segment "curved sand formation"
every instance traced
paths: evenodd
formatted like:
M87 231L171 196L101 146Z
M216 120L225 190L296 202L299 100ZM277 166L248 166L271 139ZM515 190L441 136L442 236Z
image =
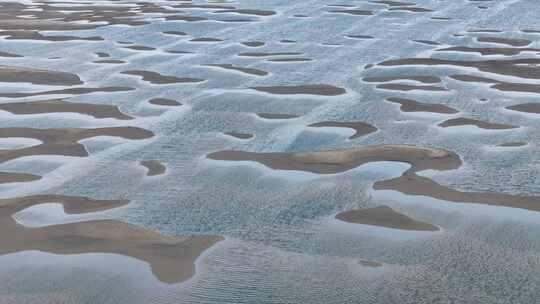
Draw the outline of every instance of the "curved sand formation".
M147 168L148 172L147 171L147 176L155 176L165 174L167 167L157 160L145 160L140 162L141 165Z
M502 44L517 47L521 47L530 45L532 43L530 40L524 39L511 38L491 37L478 37L476 40L479 42L491 43Z
M0 97L15 98L21 98L38 96L53 95L79 95L95 93L100 92L121 92L130 91L136 89L129 87L96 87L98 88L90 87L78 87L76 88L72 88L56 90L43 91L23 93L18 92L16 93L0 93Z
M521 54L523 52L540 52L540 49L534 48L515 48L505 47L493 48L481 47L483 48L475 47L458 46L456 47L451 47L439 49L435 51L447 51L467 53L479 53L482 55L496 55L513 56Z
M430 84L440 83L441 81L440 77L434 76L418 76L412 75L414 76L402 76L370 77L366 77L362 79L363 81L368 82L389 82L399 80L411 80L423 83Z
M83 129L46 129L24 128L0 128L0 138L20 137L25 138L30 138L42 141L41 144L25 148L15 149L0 150L0 163L27 156L42 155L58 155L83 157L89 155L84 146L78 142L82 140L100 136L111 136L134 140L146 139L154 136L153 133L147 130L135 127L109 127L107 128Z
M204 79L184 77L169 76L163 75L159 73L150 71L136 70L131 70L127 71L120 72L122 74L138 76L142 77L142 80L149 82L153 84L165 84L186 83L194 83L203 82Z
M436 170L440 171L458 169L463 163L457 154L446 150L402 145L380 145L349 149L314 152L280 153L260 153L228 150L212 153L206 156L214 160L241 161L252 161L260 163L273 170L295 170L321 174L332 174L341 173L371 162L388 161L404 162L410 164L411 168L405 172L399 177L394 179L376 182L372 187L376 190L394 190L408 195L427 196L450 202L471 203L511 207L540 211L540 197L534 197L492 193L464 192L443 186L425 177L417 176L417 172L425 170Z
M162 106L169 106L171 107L175 106L179 106L183 105L179 102L178 102L175 100L164 98L154 98L148 101L150 104Z
M240 139L250 139L254 137L254 135L252 134L246 133L230 132L226 132L223 134Z
M114 118L122 120L128 120L133 119L132 117L122 113L117 106L82 103L74 103L56 99L55 100L51 100L27 102L17 102L0 104L0 110L6 111L18 115L36 114L55 113L77 113L91 116L95 118Z
M18 67L0 66L0 82L15 82L36 84L43 85L69 86L84 84L77 75L65 72L51 71Z
M31 174L24 173L4 172L0 172L0 184L11 183L24 182L28 182L35 181L41 179L41 176L39 176Z
M292 119L297 118L300 116L292 114L274 113L256 113L257 116L264 119Z
M376 88L388 90L405 91L421 90L424 91L447 91L447 89L443 87L435 86L422 86L406 84L398 83L387 83L385 84L380 84L376 86Z
M129 201L123 200L96 200L80 197L53 195L40 195L0 200L0 234L4 237L0 238L0 255L31 250L35 250L59 254L106 253L111 253L129 256L148 263L156 277L161 281L167 283L177 283L187 280L195 274L195 262L202 252L224 238L217 236L202 236L180 237L162 235L157 232L140 228L129 224L114 220L96 220L48 226L37 228L28 228L17 223L12 217L15 213L35 205L46 203L58 203L62 204L66 213L71 214L78 214L106 210L126 205Z
M284 95L294 95L301 94L312 95L331 96L335 96L345 94L346 90L342 88L324 84L315 84L313 85L285 86L265 86L253 87L252 89L263 92L271 94Z
M498 144L497 147L520 147L528 145L528 143L526 142L508 142L506 143Z
M222 69L235 71L250 75L259 76L264 76L268 75L268 72L259 69L242 67L237 66L230 64L205 64L207 65L202 65L204 66L221 68Z
M453 108L444 105L438 104L434 104L424 103L409 99L396 97L386 98L387 101L400 104L400 110L404 112L427 112L443 114L452 114L459 113L459 111Z
M524 104L520 104L506 107L506 109L525 113L540 114L540 103L526 103Z
M310 127L330 127L345 128L349 128L355 130L355 134L354 134L347 139L353 139L370 134L377 131L377 128L367 123L361 122L349 122L327 121L323 121L325 122L320 122L308 125Z
M350 223L384 227L403 230L422 231L439 231L438 227L434 225L416 220L398 212L387 206L380 206L378 207L348 211L340 213L335 216L336 219Z
M448 127L472 125L482 129L497 130L502 130L518 128L517 126L510 125L506 124L494 123L475 119L467 118L457 118L453 119L449 119L437 125L444 128Z
M345 14L357 16L369 16L373 15L373 12L369 10L351 9L344 9L340 10L332 10L328 11L328 13L341 14Z

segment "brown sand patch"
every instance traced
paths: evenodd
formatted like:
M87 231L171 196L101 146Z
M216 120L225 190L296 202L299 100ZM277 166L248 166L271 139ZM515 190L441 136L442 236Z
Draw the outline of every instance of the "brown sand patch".
M458 169L463 163L457 154L446 150L402 145L380 145L349 149L312 152L282 153L260 153L229 150L212 153L206 157L216 160L239 161L252 161L260 163L273 170L296 170L320 174L332 174L341 173L371 162L388 161L404 162L410 164L411 168L398 178L377 182L372 186L376 190L393 190L409 195L427 196L451 202L474 203L509 207L540 211L540 197L533 197L494 193L467 192L451 189L425 177L418 176L416 172L427 170L436 170L440 171Z
M257 113L256 115L259 117L266 119L290 119L297 118L300 116L292 114L274 113Z
M434 76L388 76L384 77L367 77L363 78L363 81L368 82L389 82L399 80L411 80L423 83L430 84L440 83L441 81L440 77Z
M346 90L342 88L324 84L316 84L312 85L286 86L273 86L263 87L261 86L257 87L253 87L252 89L263 92L271 94L284 95L294 95L301 94L312 95L331 96L335 96L345 94Z
M514 38L514 39L510 38L492 37L478 37L477 40L479 42L494 43L499 44L503 44L511 46L517 46L515 47L526 46L532 43L530 42L532 41L525 39L518 39Z
M55 99L56 100L51 100L28 102L17 102L0 104L0 110L6 111L18 115L34 114L57 113L77 113L92 116L96 118L114 118L124 120L134 119L132 117L122 113L117 106L82 103L73 103Z
M37 96L52 95L80 95L93 93L100 92L122 92L134 90L134 88L128 87L100 87L96 88L90 87L80 87L76 88L72 88L56 90L44 91L33 92L25 93L0 93L0 97L15 98L21 98Z
M259 69L236 66L231 64L205 64L207 65L202 65L204 66L221 68L221 69L237 71L245 74L257 76L264 76L268 75L268 72Z
M46 35L48 36L43 35L37 31L0 31L0 36L5 36L5 39L10 40L26 40L47 41L54 42L77 41L104 41L104 38L96 36L88 37L83 37L63 35Z
M496 145L499 147L519 147L528 145L528 143L526 142L505 142L507 143L503 143Z
M281 56L287 56L302 55L302 53L294 52L276 52L272 53L266 52L244 52L246 53L242 53L238 54L238 56L243 57L262 57Z
M360 224L383 227L403 230L422 231L439 231L438 227L431 224L419 221L398 212L387 206L380 206L378 207L348 211L337 214L335 218L349 223Z
M163 75L159 73L150 71L136 70L130 70L128 71L121 72L121 74L131 75L138 76L142 77L143 81L149 82L153 84L165 84L186 83L194 83L203 82L205 79L193 78L183 77L169 76Z
M249 47L261 47L265 45L265 42L257 41L244 41L246 42L241 42L242 45Z
M475 119L467 118L453 118L455 119L450 119L443 122L438 125L438 126L446 128L446 127L463 126L468 125L472 125L482 129L497 130L502 130L518 128L517 126L510 125L506 124L494 123Z
M229 9L225 10L216 11L213 13L233 13L245 15L265 16L271 16L276 14L276 12L274 11L265 10L249 9Z
M226 132L223 134L240 139L250 139L254 137L254 136L255 135L246 133L230 132Z
M0 66L0 82L14 82L29 83L41 85L46 85L67 86L78 85L83 83L77 75L69 73L62 72L16 67Z
M165 174L167 167L157 160L145 160L140 162L141 165L147 168L148 172L147 171L147 176L155 176Z
M416 13L431 12L433 12L433 10L425 8L419 7L413 7L406 6L402 7L391 7L387 9L390 11L404 11Z
M175 100L164 98L155 98L148 101L150 104L162 106L180 106L183 105Z
M36 175L24 173L2 172L0 172L0 184L9 183L24 182L28 182L35 181L41 179L41 177Z
M373 15L373 12L368 10L352 9L345 9L341 10L331 10L327 12L331 13L340 14L345 14L357 16L368 16Z
M482 55L497 55L512 56L521 54L523 52L540 52L540 49L534 48L513 48L509 47L499 48L480 48L474 47L459 46L455 47L443 48L435 51L448 51L468 53L479 53Z
M289 62L306 62L313 61L313 59L309 58L274 58L272 59L267 59L267 61L272 62L280 62L284 63Z
M377 128L369 124L362 122L349 122L327 121L312 124L310 124L309 127L330 127L345 128L349 128L355 130L355 134L349 137L349 139L353 139L373 133L377 131Z
M387 98L387 101L400 104L400 110L404 112L429 112L443 114L452 114L459 113L459 111L450 107L443 105L439 104L435 104L423 103L413 100L409 99L395 97Z
M83 145L78 142L82 140L100 136L109 136L135 140L147 139L153 137L153 133L147 130L135 127L104 127L106 128L84 129L78 129L74 128L66 129L47 129L25 128L0 128L0 138L8 138L15 137L30 138L42 141L39 145L18 149L8 149L0 150L0 163L27 156L42 155L58 155L83 157L88 156L88 153Z
M126 205L129 201L121 200L107 201L78 197L54 195L40 195L0 200L0 234L4 237L0 237L0 255L32 250L36 250L58 254L111 253L132 257L148 263L156 277L161 281L167 283L177 283L187 280L195 274L195 262L202 252L224 238L216 236L196 236L186 237L166 236L154 231L141 228L115 220L96 220L34 228L25 227L17 223L12 217L17 212L35 205L46 203L58 203L62 204L66 213L71 214L79 214L110 209Z
M540 114L540 103L526 103L524 104L520 104L506 107L506 109L527 113Z
M447 91L447 89L443 87L435 86L429 86L423 85L421 86L417 85L413 85L401 83L388 83L384 84L380 84L376 86L376 88L388 90L399 91L412 91L416 90L425 91L433 91L437 92L442 91Z

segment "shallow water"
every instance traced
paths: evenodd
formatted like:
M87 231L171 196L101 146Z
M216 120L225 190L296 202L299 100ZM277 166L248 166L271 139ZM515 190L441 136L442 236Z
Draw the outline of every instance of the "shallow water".
M14 252L0 257L0 302L80 303L536 303L540 297L540 213L532 210L447 201L386 190L373 190L372 183L400 176L411 165L401 162L372 162L345 172L327 175L300 171L275 170L259 163L210 160L205 156L216 151L285 152L332 150L380 144L402 144L445 149L457 153L464 163L456 170L418 172L446 186L464 191L533 196L540 194L540 114L511 111L505 107L535 102L540 94L538 50L515 50L540 48L540 37L535 0L452 1L416 0L393 6L375 1L332 1L238 0L234 2L142 1L123 0L79 2L0 1L0 51L23 57L0 57L0 66L61 71L77 75L84 84L75 86L17 82L0 77L0 103L60 99L70 102L112 105L134 119L96 118L83 113L46 113L17 115L1 111L0 135L7 134L6 128L90 128L134 126L154 132L154 137L137 140L103 135L80 140L88 155L29 155L0 163L0 171L41 175L40 180L0 184L1 198L48 194L131 200L125 207L67 216L58 204L43 204L20 211L14 217L22 226L39 227L95 219L114 219L170 235L216 235L226 237L196 259L196 275L186 282L162 282L153 274L147 262L132 257L100 252L64 254L36 251ZM441 227L437 232L413 232L338 222L334 217L339 212L384 204L410 217ZM89 29L56 28L19 22L19 29L36 30L44 36L71 36L70 41L7 38L12 26L3 14L35 20L66 18L62 24ZM324 84L347 90L345 94L273 94L252 89L256 87L317 85ZM430 104L441 104L460 111L455 114L401 111L399 104L384 100L395 96ZM378 131L352 139L350 128L315 128L308 125L325 121L364 122L376 127ZM474 126L438 127L441 122L458 116L520 127L506 130L481 129ZM23 96L10 94L81 88L127 87L120 91ZM0 149L20 149L41 144L37 138L0 137ZM439 50L459 46L474 48L513 49L515 55ZM479 36L530 40L526 47L478 41ZM165 175L148 176L142 160L159 160L166 168ZM446 60L446 64L407 64L388 61L417 58ZM268 72L260 76L207 64L225 64ZM159 106L147 102L155 97L177 100L181 106ZM452 75L467 75L493 79L488 83L459 81ZM261 119L256 113L288 114L300 116L292 119ZM159 72L154 80L121 72L137 70ZM421 83L405 76L437 76L440 83ZM253 134L251 139L232 138L225 132ZM397 80L374 82L362 80L368 77L392 77ZM503 60L533 59L504 68ZM172 20L171 16L203 17L197 21ZM509 142L528 142L523 147L496 147ZM195 83L180 82L169 77L204 79ZM241 11L197 5L226 6L255 11ZM276 62L271 59L306 58L313 60ZM372 11L372 15L354 14L346 10ZM94 63L98 60L120 60L126 63ZM495 61L494 67L469 62ZM221 41L189 41L198 38L217 38ZM255 47L242 44L255 41L266 43ZM508 91L497 84L513 84ZM102 37L98 40L80 40L84 37ZM381 263L382 267L371 267L369 262Z

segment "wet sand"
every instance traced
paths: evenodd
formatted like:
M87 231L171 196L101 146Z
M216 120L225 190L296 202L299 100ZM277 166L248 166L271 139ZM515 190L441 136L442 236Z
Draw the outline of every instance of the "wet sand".
M452 114L459 113L459 111L450 107L444 105L438 104L434 104L422 103L414 100L396 97L386 98L387 101L400 104L400 110L404 112L427 112L443 114Z
M179 102L175 100L164 98L154 98L148 101L150 104L162 106L167 106L174 107L183 105Z
M230 132L226 132L223 134L240 139L250 139L254 137L254 136L255 135L246 133Z
M74 103L56 99L55 100L51 100L27 102L22 102L6 103L0 104L0 110L6 111L18 115L35 114L58 113L77 113L91 116L95 118L113 118L123 120L128 120L133 119L132 117L122 113L116 106L108 105L103 105L83 103Z
M52 195L41 195L0 200L0 255L31 250L36 250L58 254L107 253L111 253L129 256L148 263L154 274L160 281L171 284L186 281L195 274L195 262L201 253L224 238L217 236L192 236L186 237L166 236L154 231L148 230L115 220L95 220L33 228L26 227L17 223L12 217L16 213L32 206L45 203L58 203L62 204L67 214L80 214L106 210L126 205L129 201L123 200L95 200L83 197L79 197Z
M271 94L284 95L293 95L302 94L311 95L332 96L336 96L341 95L346 93L345 89L337 87L331 85L319 84L313 85L287 86L283 86L253 87L252 89L263 92Z
M345 128L349 128L355 130L355 134L354 134L347 139L353 139L367 135L375 132L379 129L371 125L363 122L348 122L328 121L316 123L308 125L311 127L330 127Z
M202 65L204 66L215 67L227 70L230 70L239 72L250 75L259 76L264 76L268 75L268 72L259 69L242 67L231 65L233 64L205 64L207 65Z
M540 103L527 103L523 104L520 104L506 107L506 109L508 109L514 111L522 112L527 113L540 114Z
M261 118L268 119L292 119L297 118L300 116L292 114L276 113L257 113L256 115Z
M147 168L148 172L147 171L147 176L152 176L163 175L166 171L167 170L166 166L161 163L160 161L156 160L145 160L140 162L141 165Z
M449 119L437 125L444 128L458 126L472 125L482 129L495 130L504 130L518 128L518 126L489 122L475 119L467 118L457 118L453 119Z
M139 70L131 70L122 72L120 73L122 74L138 76L142 77L142 80L149 82L153 84L167 84L190 83L194 83L203 82L204 79L184 77L168 76L155 72Z
M29 83L43 85L68 86L79 85L83 83L77 75L69 73L56 71L50 71L17 67L0 66L0 82L12 82Z
M380 206L378 207L348 211L337 214L335 218L349 223L369 225L403 230L424 231L439 231L438 227L431 224L419 221L416 220L400 213L387 206Z
M446 150L399 145L381 145L350 149L313 152L283 153L260 153L230 150L216 152L207 155L208 159L234 161L252 161L260 163L273 170L291 170L304 171L319 174L332 174L341 173L358 167L366 163L382 161L392 161L409 163L412 167L398 178L376 182L372 187L376 190L393 190L408 195L426 196L450 202L471 203L502 206L540 211L540 197L503 194L486 192L464 192L443 186L428 178L419 176L415 173L425 170L436 170L440 171L457 169L462 166L462 161L457 154Z

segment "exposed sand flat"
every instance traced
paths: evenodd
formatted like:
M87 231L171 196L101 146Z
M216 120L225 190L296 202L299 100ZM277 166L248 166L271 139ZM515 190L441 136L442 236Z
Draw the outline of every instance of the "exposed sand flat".
M493 79L482 77L471 75L466 75L459 74L455 75L452 75L448 76L449 78L465 82L485 83L498 83L498 81Z
M456 118L452 119L449 119L437 125L444 128L449 127L469 125L472 125L482 129L498 130L502 130L518 128L517 126L510 125L506 124L494 123L475 119L467 118Z
M104 60L99 60L93 61L93 63L100 64L126 64L127 62L122 60L112 59L106 59Z
M134 140L139 140L154 137L153 133L147 130L136 127L105 127L107 128L83 129L46 129L24 128L0 128L0 138L20 137L25 138L30 138L42 141L42 144L25 148L5 150L0 150L0 163L26 156L41 155L54 155L77 156L81 157L88 156L88 153L82 144L79 143L80 140L101 136L111 136Z
M414 167L410 170L415 172L428 169L443 170L458 169L461 165L461 160L455 153L439 149L418 148L418 147L402 145L380 145L359 148L313 152L285 153L260 153L240 151L221 151L209 154L208 158L216 160L245 161L253 161L258 162L272 169L279 170L297 170L321 174L330 174L341 173L353 169L369 162L386 161L395 161L410 163Z
M324 84L316 84L312 85L286 86L273 86L263 87L261 86L257 87L253 87L252 89L263 92L271 94L284 95L292 95L301 94L312 95L331 96L335 96L345 94L346 90L342 88Z
M21 182L28 182L37 180L41 179L41 177L36 175L23 173L4 172L0 172L0 184L8 183Z
M181 15L174 15L170 16L165 16L165 20L168 21L182 21L191 22L204 21L209 19L204 17L199 16Z
M202 252L224 238L216 236L199 236L183 237L167 236L115 220L96 220L49 226L38 228L30 228L17 224L12 216L17 212L35 205L45 203L59 203L63 205L66 213L71 214L78 214L110 209L125 205L129 202L122 200L107 201L78 197L51 195L34 196L0 200L0 255L31 250L36 250L60 254L103 253L113 253L132 257L149 263L153 273L161 281L167 283L179 283L192 277L195 272L195 262Z
M328 121L323 121L325 122L320 122L308 125L311 127L331 127L346 128L350 128L355 130L355 134L349 137L349 139L353 139L370 134L377 131L377 128L367 123L361 122L350 122Z
M84 84L77 75L69 73L63 72L42 70L19 67L0 66L0 82L12 82L29 83L43 85L54 85L67 86Z
M506 109L522 112L529 113L540 114L540 103L527 103L523 104L520 104L506 107Z
M290 119L297 118L300 116L293 114L275 113L257 113L256 115L259 117L266 119Z
M148 172L147 171L147 176L155 176L165 174L167 167L157 160L145 160L140 162L141 165L147 168Z
M531 45L529 44L533 43L529 40L525 39L508 38L496 37L478 37L477 40L479 42L502 44L519 47Z
M450 60L430 58L406 58L402 59L390 60L379 63L378 65L385 66L408 66L412 65L429 66L447 66L470 67L475 68L481 71L498 74L533 79L540 79L540 70L535 66L540 64L540 59L535 58L525 59L499 60L468 61Z
M169 35L182 36L187 36L188 34L182 31L163 31L162 33Z
M238 56L245 57L262 57L281 56L287 56L302 55L302 53L296 52L275 52L271 53L267 52L244 52L246 53L242 53L238 54Z
M312 152L286 153L260 153L228 150L211 153L206 157L216 160L239 161L252 161L260 163L274 170L294 170L310 172L320 174L330 174L341 173L371 162L386 161L393 161L409 163L412 167L398 178L377 182L372 186L376 190L393 190L409 195L427 196L451 202L472 203L491 205L496 205L540 211L540 197L532 197L494 193L464 192L443 186L425 177L418 176L416 172L427 170L452 170L460 167L462 162L458 155L448 150L424 148L402 145L381 145L358 148Z
M400 178L389 180L376 182L372 187L376 190L394 190L409 195L427 196L450 202L469 203L473 203L508 207L525 209L535 211L540 211L540 197L532 196L524 196L485 192L464 192L446 187L435 182L427 178L418 176L414 174L406 174Z
M267 59L267 61L272 62L306 62L313 61L313 59L309 58L274 58L270 59Z
M63 35L51 35L43 36L40 32L36 31L0 31L0 36L5 36L5 39L10 40L26 40L49 41L54 42L77 41L103 41L104 38L97 36L87 37L83 37Z
M344 14L359 16L368 16L373 15L373 12L369 10L351 9L343 9L341 10L332 10L328 11L329 13Z
M249 47L261 47L265 45L265 42L259 41L244 41L246 42L241 42L242 45Z
M370 1L371 3L382 4L389 6L412 6L417 4L415 3L410 2L406 2L387 0L379 0L377 1Z
M378 207L342 212L336 215L336 219L351 223L369 225L403 230L424 231L439 231L438 227L431 224L419 221L416 220L398 212L387 206L380 206Z
M452 114L459 113L459 111L453 108L444 105L438 104L434 104L424 103L409 99L396 97L386 98L387 101L400 104L400 110L404 112L428 112L444 114Z
M203 82L204 79L184 77L169 76L163 75L159 73L150 71L136 70L131 70L122 72L120 73L122 74L138 76L142 77L143 81L147 81L153 84L164 84L185 83L194 83Z
M44 91L33 92L23 93L0 93L0 97L15 98L21 98L37 96L52 95L80 95L101 92L122 92L134 90L134 88L128 87L99 87L95 88L91 87L78 87L76 88L72 88L56 90Z
M140 45L133 45L131 46L127 46L123 48L137 51L153 51L157 49L153 47L144 46Z
M265 10L251 9L228 9L224 10L216 11L213 13L233 13L246 15L265 16L271 16L276 14L276 12L274 11Z
M356 39L372 39L375 37L368 35L348 35L345 37L349 38Z
M150 104L162 106L180 106L183 105L179 102L175 100L164 98L155 98L148 101Z
M427 45L433 46L442 45L439 42L428 40L412 40L415 42Z
M122 113L117 106L83 103L74 103L56 99L55 100L51 100L27 102L20 102L0 104L0 110L6 111L18 115L33 114L56 113L76 113L88 115L98 118L114 118L124 120L134 119L132 117Z
M242 67L237 66L230 64L207 64L203 66L215 67L227 70L231 70L239 72L250 75L260 76L264 76L268 75L268 72L259 69Z
M440 83L441 81L440 77L434 76L418 76L414 75L412 76L398 76L376 77L366 77L362 79L363 81L368 82L389 82L399 80L411 80L423 83L430 84Z
M223 134L240 139L250 139L254 137L254 136L255 135L246 133L230 132L226 132Z
M507 143L503 143L496 145L499 147L519 147L528 145L528 143L526 142L505 142Z
M12 53L0 51L0 57L13 58L20 58L24 56Z
M416 7L405 6L401 7L391 7L387 9L390 11L403 11L417 13L429 12L433 12L433 10L425 8L420 7Z
M484 48L461 46L453 47L443 48L435 51L449 51L453 52L474 53L479 53L482 55L497 55L514 56L522 53L523 52L540 52L540 49L534 48L513 48L509 47L499 48L490 48L482 47Z
M384 84L380 84L376 86L376 88L388 90L403 91L411 91L415 90L428 91L447 91L447 89L443 87L435 86L421 85L413 85L401 83L388 83Z
M206 37L202 37L198 38L194 38L188 41L193 42L222 42L223 40L218 38Z

